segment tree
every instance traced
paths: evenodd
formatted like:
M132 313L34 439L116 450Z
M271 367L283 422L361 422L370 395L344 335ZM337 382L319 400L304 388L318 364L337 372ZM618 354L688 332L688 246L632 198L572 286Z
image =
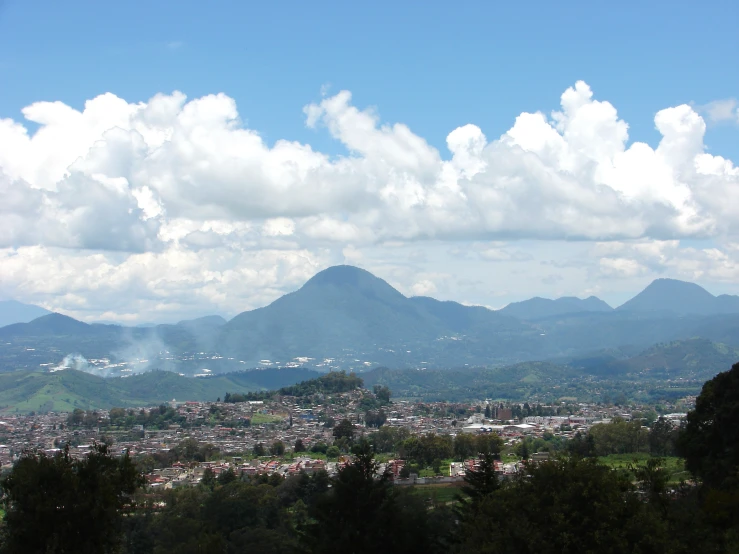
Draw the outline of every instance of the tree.
M273 456L283 456L285 452L285 446L283 442L277 439L270 447L270 451Z
M298 438L295 443L293 450L296 453L304 452L305 451L305 447L303 443L302 439Z
M126 410L123 408L113 407L109 412L109 416L110 420L113 425L120 425L126 417Z
M85 411L76 407L68 417L67 422L69 426L79 426L83 424L85 417Z
M673 424L661 417L651 426L648 439L650 454L657 456L668 456L673 454L675 446L675 441L677 436L677 432Z
M374 448L375 452L386 453L395 453L400 443L407 439L410 433L405 427L381 426L378 431L369 435L369 439Z
M454 440L454 455L457 460L461 461L474 456L477 452L477 447L475 438L472 434L466 433L458 433Z
M629 464L629 468L635 476L638 488L654 506L658 506L662 512L663 516L667 514L667 505L668 499L667 494L669 475L665 470L662 458L653 457L648 459L644 465Z
M227 471L223 472L218 476L217 481L219 485L226 485L237 480L238 479L233 469L229 468Z
M678 453L685 458L687 469L711 487L723 488L739 486L737 471L739 464L739 401L739 362L728 371L720 373L704 384L701 392L696 401L695 409L688 413L686 426L677 439Z
M484 417L487 419L491 419L492 415L490 405L486 405L484 413Z
M528 449L528 444L525 438L520 442L520 449L519 454L523 460L528 460L530 456L529 447Z
M378 412L371 411L367 411L365 418L366 425L369 427L373 427L378 428L385 424L387 420L387 415L381 408Z
M217 482L217 479L214 472L210 467L206 467L204 471L203 475L199 483L205 488L211 490L214 488Z
M496 458L500 452L504 443L500 436L496 433L484 433L476 436L475 441L476 453L489 453L495 455Z
M482 454L475 467L466 469L464 479L465 484L461 488L462 491L471 502L475 503L497 490L501 486L497 475L495 472L495 459L491 453Z
M399 450L402 457L412 460L420 464L424 467L430 466L434 459L438 459L442 460L452 457L454 451L452 438L448 435L439 435L433 433L421 436L412 436L403 442Z
M391 391L388 386L375 385L373 388L373 392L378 400L381 404L389 404L391 396Z
M418 553L431 554L438 551L439 535L443 529L441 525L432 526L429 513L418 496L401 490L405 487L393 487L388 472L379 473L379 466L373 458L371 446L365 439L352 449L356 460L339 471L327 493L318 499L310 511L311 521L305 525L301 539L303 550L315 554L345 552L354 554L399 553Z
M135 490L144 484L144 480L127 454L120 458L112 457L106 444L94 446L93 451L85 458L76 461L70 457L68 447L53 457L37 452L27 452L16 463L8 476L1 483L6 511L2 541L2 552L106 553L115 551L120 541L124 507Z
M340 454L340 449L336 446L332 446L327 448L326 453L327 458L332 459L338 458Z
M460 530L460 552L472 551L488 553L532 553L551 554L564 552L618 554L626 552L657 553L673 552L670 535L665 520L660 518L650 502L643 502L636 493L628 475L614 471L592 459L572 457L528 465L510 483L484 496L477 502L463 505Z
M333 436L338 439L343 438L347 438L348 440L352 440L354 435L354 427L352 423L347 419L343 419L333 430Z
M261 457L266 455L265 447L262 443L258 443L254 445L253 450L253 456L257 457Z
M568 452L579 457L592 457L596 456L595 447L595 441L593 436L589 434L584 434L578 431L573 438L568 441L566 445L566 448Z
M268 554L295 552L296 545L294 538L290 536L287 515L280 505L279 487L286 482L279 476L273 481L265 476L265 482L248 483L238 480L216 487L211 491L201 488L183 487L164 493L164 505L151 522L151 534L154 544L146 548L130 549L126 552L145 552L153 554L176 552L190 553L257 552Z
M596 454L600 456L604 456L612 454L620 454L640 452L648 450L648 432L643 429L640 421L632 421L628 422L620 418L615 418L611 423L594 425L590 430L590 434L594 440Z

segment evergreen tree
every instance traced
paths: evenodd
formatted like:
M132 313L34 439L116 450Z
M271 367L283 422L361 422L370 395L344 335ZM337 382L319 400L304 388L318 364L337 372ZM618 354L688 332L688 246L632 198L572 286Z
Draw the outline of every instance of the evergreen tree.
M233 469L229 468L227 471L223 472L217 477L217 481L219 485L226 485L237 480L238 479Z
M459 534L459 552L477 552L510 554L529 553L546 554L579 553L619 554L627 552L666 554L676 552L667 524L651 502L645 502L634 490L630 476L600 464L596 460L573 457L535 464L529 464L510 482L472 504L462 505Z
M370 444L363 440L352 449L355 456L354 462L340 470L336 478L332 479L331 488L323 497L318 499L310 513L312 520L303 527L302 546L304 550L314 554L345 552L351 554L375 554L379 552L390 554L412 553L429 554L441 551L439 535L443 525L431 526L429 512L423 505L418 497L391 485L389 472L378 473L379 464L374 460ZM439 508L440 514L445 510Z
M466 469L464 479L465 484L460 488L467 498L474 503L489 495L500 487L500 483L497 475L495 472L495 459L493 453L484 453L480 455L477 467Z
M524 460L528 460L530 456L530 454L528 444L525 438L523 438L521 443L520 452L521 458Z
M77 553L87 554L115 552L120 544L124 508L133 492L145 482L127 454L119 459L112 457L106 444L96 445L87 457L77 460L71 458L68 447L53 457L37 452L25 453L1 483L6 509L0 551L10 553L30 552Z
M214 472L210 467L206 467L200 482L201 486L207 489L211 490L216 486L217 480Z

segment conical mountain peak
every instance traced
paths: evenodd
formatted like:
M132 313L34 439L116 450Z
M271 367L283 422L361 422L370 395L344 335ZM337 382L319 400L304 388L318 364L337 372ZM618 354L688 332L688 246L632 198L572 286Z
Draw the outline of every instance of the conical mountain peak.
M681 314L708 314L720 312L716 304L716 297L697 284L669 278L661 278L653 281L641 292L617 309L623 311L638 311L645 312L668 311Z
M305 284L298 292L314 292L319 288L327 288L340 289L349 293L355 292L383 297L400 298L405 298L402 294L382 279L363 269L348 265L336 265L328 268L318 273L309 280Z

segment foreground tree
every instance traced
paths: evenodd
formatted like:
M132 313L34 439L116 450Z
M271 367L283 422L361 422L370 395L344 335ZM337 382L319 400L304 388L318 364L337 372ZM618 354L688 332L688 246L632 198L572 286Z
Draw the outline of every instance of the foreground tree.
M499 480L495 470L495 459L493 454L486 453L481 455L477 467L466 470L464 479L465 483L461 488L462 491L466 496L469 502L475 505L479 503L485 498L500 488Z
M620 554L626 552L671 552L666 524L650 504L642 501L636 493L629 477L601 465L591 459L570 458L526 465L517 478L469 505L467 515L461 521L459 552L508 553L513 554L532 553L543 554L568 552L610 554Z
M675 441L678 433L671 422L663 418L659 418L652 426L649 433L649 447L650 453L654 456L669 456L674 454Z
M388 472L380 473L369 443L363 440L353 448L355 461L339 471L338 476L331 481L331 489L322 497L318 499L310 512L311 522L304 526L302 540L303 549L316 554L343 552L348 554L377 553L416 553L430 554L438 551L443 544L439 539L439 531L443 525L433 525L428 511L418 496L401 491L401 487L393 487ZM439 513L445 510L439 507Z
M728 371L721 373L706 383L696 401L696 408L688 414L686 427L681 433L677 441L678 453L686 459L686 468L710 487L739 489L739 418L739 362Z
M26 453L14 466L11 472L0 484L4 493L5 515L1 550L8 553L29 552L77 553L86 554L114 552L118 548L124 507L130 495L145 482L127 454L119 459L110 456L107 445L94 445L92 453L80 460L71 459L68 448L54 457L36 452Z

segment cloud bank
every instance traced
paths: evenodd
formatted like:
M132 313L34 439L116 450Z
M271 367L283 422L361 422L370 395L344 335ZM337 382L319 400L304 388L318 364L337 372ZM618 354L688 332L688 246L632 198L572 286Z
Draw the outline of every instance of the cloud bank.
M145 103L132 104L110 93L88 100L81 112L59 102L37 102L23 109L24 119L39 126L32 134L22 121L0 119L0 285L3 295L38 301L88 319L155 319L208 306L231 312L262 305L326 266L383 247L422 249L473 245L484 263L523 263L537 257L507 244L513 241L584 242L592 245L593 266L601 277L633 277L653 273L655 257L664 261L660 268L725 280L737 277L736 247L739 221L739 169L729 160L707 153L704 142L706 122L696 109L684 104L659 111L653 121L662 138L656 146L629 141L628 126L609 102L597 100L587 83L578 82L562 94L557 112L520 113L506 133L491 141L477 125L467 124L449 132L442 153L402 123L384 124L374 110L355 107L347 90L304 107L305 125L327 133L344 147L345 154L336 157L314 150L310 145L282 140L270 144L242 123L234 100L222 93L189 100L182 93L158 94ZM398 285L408 293L437 291L438 282L397 271ZM723 117L736 107L721 104L706 112L711 119ZM681 241L708 241L708 248L682 247ZM552 286L562 280L553 274L547 277ZM433 274L433 259L421 267Z

